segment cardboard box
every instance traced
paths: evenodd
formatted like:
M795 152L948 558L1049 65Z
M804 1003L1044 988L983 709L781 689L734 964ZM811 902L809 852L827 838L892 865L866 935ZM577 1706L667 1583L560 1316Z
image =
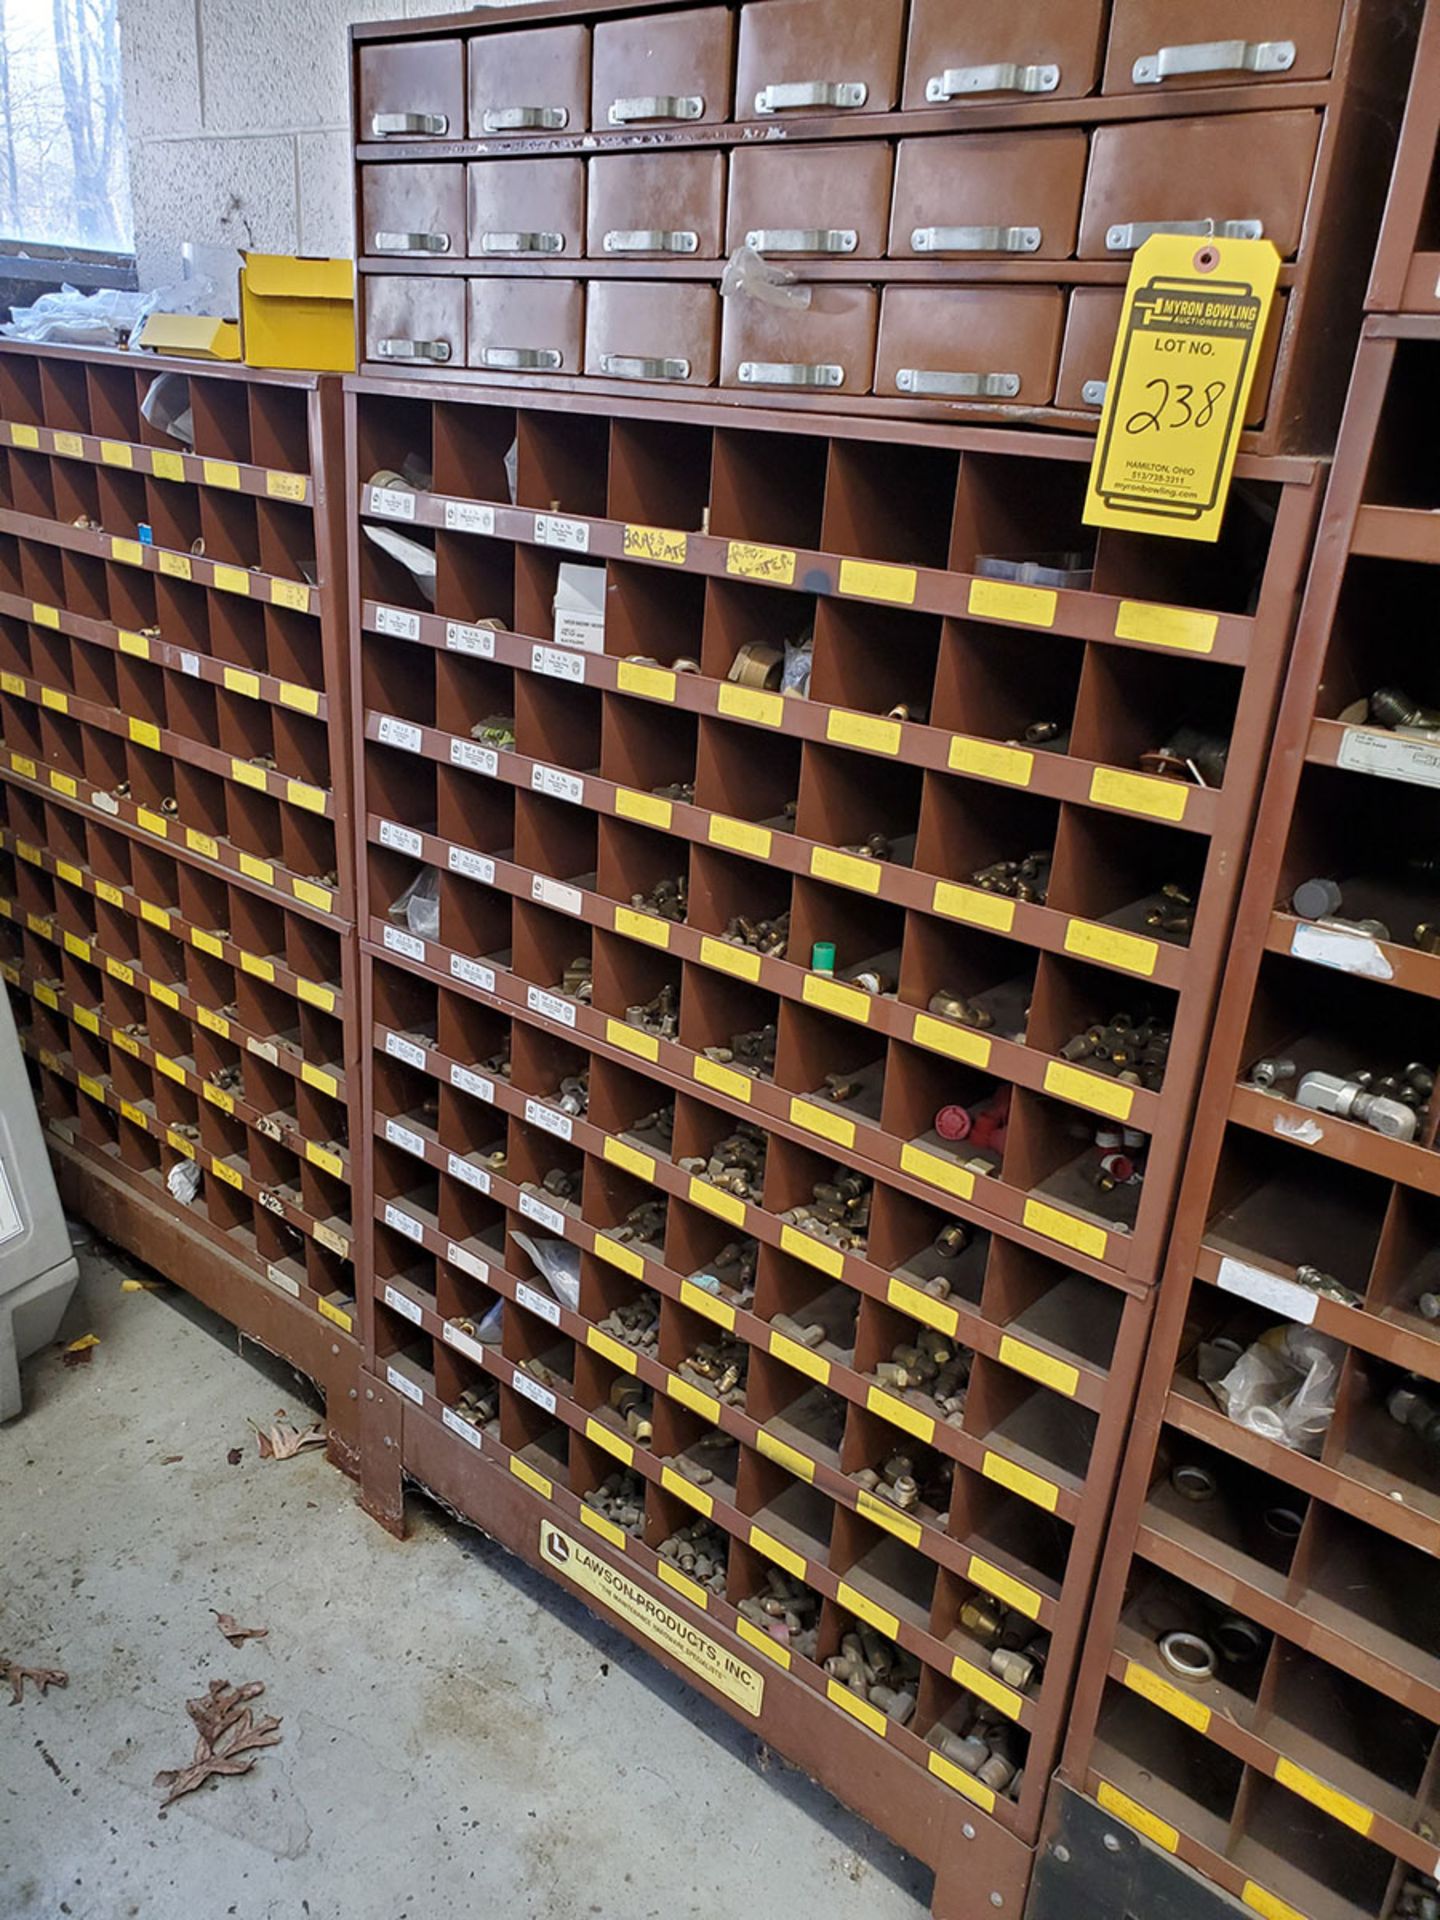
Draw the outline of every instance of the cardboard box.
M210 316L152 313L145 320L137 341L141 348L159 353L182 357L233 362L238 362L241 356L240 329L236 322Z
M351 260L247 253L240 277L241 335L244 362L255 367L308 371L353 371L355 367L354 267Z

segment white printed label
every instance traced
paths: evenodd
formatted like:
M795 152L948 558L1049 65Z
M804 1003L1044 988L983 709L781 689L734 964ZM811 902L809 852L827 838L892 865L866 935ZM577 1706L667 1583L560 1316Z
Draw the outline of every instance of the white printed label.
M91 796L92 803L96 808L113 816L119 816L119 805L116 799L108 792L94 791Z
M522 1191L519 1198L519 1209L522 1214L559 1236L563 1236L567 1226L566 1216L561 1212L533 1194Z
M494 658L495 638L493 630L460 623L450 622L446 626L445 641L446 649L477 657Z
M557 647L579 649L585 652L598 654L604 652L605 614L557 609L554 618L553 637Z
M409 1065L423 1070L427 1063L427 1055L425 1049L393 1033L387 1033L385 1043L385 1054Z
M423 1324L422 1310L411 1298L391 1285L387 1284L384 1291L385 1304L403 1317L417 1325Z
M515 1390L552 1415L557 1411L556 1396L537 1381L517 1367L513 1375L512 1383Z
M420 639L420 619L418 614L391 607L380 606L375 609L374 625L377 632L390 636L412 641Z
M414 521L416 513L416 498L414 493L400 489L371 487L370 492L370 511L376 515L399 520Z
M380 718L377 734L379 742L417 754L422 749L422 728L388 715Z
M582 685L585 680L585 661L581 655L561 647L548 647L537 644L532 647L531 660L531 670L539 674Z
M590 527L588 522L542 514L536 514L534 532L536 543L576 553L589 552Z
M579 776L537 762L532 768L530 785L534 791L577 805L584 804L584 783Z
M532 877L531 893L534 900L570 915L579 916L583 908L583 897L580 890L538 874Z
M192 652L181 651L177 654L180 670L189 677L200 677L201 669L200 656Z
M467 849L451 846L448 855L448 863L450 870L487 885L493 884L495 879L495 864L493 859L472 852Z
M483 1364L485 1357L483 1345L447 1321L442 1326L442 1339L474 1362Z
M1294 1321L1309 1324L1315 1320L1319 1296L1311 1290L1273 1274L1230 1257L1223 1257L1220 1264L1216 1283L1222 1290L1247 1299Z
M487 1103L493 1103L495 1092L494 1083L486 1077L458 1065L452 1065L450 1075L452 1086Z
M452 1241L447 1244L447 1258L449 1262L482 1284L489 1284L490 1272L488 1265L471 1254L457 1243Z
M277 1047L272 1043L249 1037L246 1044L249 1051L269 1064L279 1066L279 1055Z
M451 742L450 757L453 764L492 778L498 774L498 756L496 750L484 747L470 741L455 739Z
M453 1153L448 1154L447 1169L450 1174L475 1190L487 1195L491 1192L491 1178L488 1171L478 1167L462 1157Z
M1379 945L1368 935L1302 922L1292 935L1291 952L1293 956L1324 966L1362 976L1384 980L1393 978L1393 967Z
M267 1265L266 1276L270 1283L283 1292L296 1299L301 1298L301 1288L298 1282L282 1269L273 1265Z
M1353 728L1346 731L1336 760L1340 767L1407 783L1433 787L1440 786L1440 745Z
M385 1126L385 1137L387 1141L420 1158L425 1158L426 1145L423 1138L412 1130L393 1119L387 1119Z
M379 839L381 844L416 858L420 857L423 851L423 840L421 834L392 821L382 820L379 829Z
M557 1111L541 1101L527 1098L525 1105L525 1117L526 1121L567 1142L573 1140L573 1120L570 1115Z
M481 535L490 535L494 533L495 525L494 508L488 505L456 500L445 500L444 505L444 524L447 529Z
M424 1406L424 1394L420 1387L413 1383L401 1372L392 1366L387 1366L387 1381L392 1387L416 1404Z
M494 993L496 984L496 975L492 968L459 955L452 955L450 965L452 976L464 981L487 993Z
M442 1409L442 1423L475 1450L483 1450L483 1442L480 1430L453 1409L445 1405Z
M384 1223L415 1243L423 1243L424 1231L422 1225L406 1212L390 1203L386 1203L384 1211Z
M424 942L399 928L387 925L383 934L383 944L388 949L406 956L417 961L424 961L426 953Z
M527 1005L530 1010L572 1028L576 1025L576 1010L573 1002L532 986L527 988Z
M542 1294L524 1282L516 1282L516 1300L519 1305L555 1326L559 1327L561 1317L559 1304L554 1299Z

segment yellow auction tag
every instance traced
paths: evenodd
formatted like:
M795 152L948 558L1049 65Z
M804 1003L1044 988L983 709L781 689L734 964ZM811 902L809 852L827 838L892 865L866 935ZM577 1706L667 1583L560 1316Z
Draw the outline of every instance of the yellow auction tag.
M1210 542L1218 539L1256 370L1258 353L1278 281L1281 257L1272 242L1158 234L1145 241L1134 257L1111 365L1084 515L1087 524Z

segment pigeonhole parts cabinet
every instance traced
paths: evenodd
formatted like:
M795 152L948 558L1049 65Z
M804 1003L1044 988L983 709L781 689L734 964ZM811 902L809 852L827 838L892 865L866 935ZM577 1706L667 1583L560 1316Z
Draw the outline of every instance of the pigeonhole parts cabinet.
M359 1431L349 1102L358 1096L358 988L350 818L349 665L343 642L345 517L339 491L341 403L339 382L143 356L3 344L0 360L0 944L63 1193L73 1207L313 1378L325 1390L336 1452L353 1466Z

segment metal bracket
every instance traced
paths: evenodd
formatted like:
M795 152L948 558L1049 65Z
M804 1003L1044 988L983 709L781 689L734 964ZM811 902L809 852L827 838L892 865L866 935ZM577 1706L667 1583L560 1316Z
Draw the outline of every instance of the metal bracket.
M377 138L399 135L414 135L442 137L449 132L449 120L447 115L421 112L376 113L372 118L372 135Z
M516 348L486 348L481 350L480 360L483 367L515 371L558 371L564 362L561 350L541 348L524 349Z
M490 133L521 131L560 131L568 126L568 109L562 106L519 106L510 108L485 110L481 122L483 131Z
M844 368L837 364L817 363L775 363L746 361L738 366L738 379L742 385L765 385L804 388L834 389L844 385Z
M446 363L451 359L452 350L450 342L438 340L420 340L390 337L380 339L376 346L377 358L399 361L427 361L437 363Z
M811 107L827 107L835 109L854 109L864 106L868 98L868 85L864 82L809 82L772 83L761 89L755 96L755 112L761 116L787 110Z
M1035 253L1041 248L1043 231L1038 227L1018 226L967 226L947 227L934 226L912 229L911 244L917 253L958 252Z
M856 252L859 236L855 230L829 229L760 229L748 232L746 237L748 246L762 252L796 252L826 254L848 254Z
M564 252L565 240L563 233L549 231L526 232L486 232L481 235L481 254L535 254L552 255Z
M372 249L377 253L410 253L445 254L451 251L451 240L449 235L435 232L415 232L409 233L381 231L373 236Z
M896 386L903 392L917 397L970 398L1014 398L1020 392L1021 376L1012 372L950 372L901 367L896 374Z
M701 95L677 96L623 97L612 102L607 113L610 125L625 125L641 121L664 120L697 121L703 116L705 102Z
M1293 41L1253 42L1230 40L1163 47L1155 53L1138 57L1132 66L1132 82L1136 85L1153 85L1173 78L1229 72L1248 72L1267 74L1287 72L1295 63L1296 49Z
M698 252L698 232L684 230L611 230L604 235L602 245L606 253L654 252L693 255Z
M1015 92L1027 94L1053 93L1060 84L1061 68L1054 64L1036 64L998 63L945 70L927 80L925 91L927 102L939 105L957 97L990 92Z
M1206 1920L1248 1920L1251 1909L1081 1794L1057 1780L1047 1806L1046 1830L1035 1856L1035 1869L1025 1907L1027 1920Z
M617 378L647 380L683 380L689 377L691 369L690 359L681 357L652 357L600 354L599 363L603 372Z
M1211 219L1183 220L1162 220L1118 223L1108 228L1106 235L1106 249L1116 252L1135 251L1146 240L1157 234L1171 234L1204 238L1257 239L1263 237L1263 222L1258 219L1237 219L1218 221Z
M1087 406L1103 407L1106 398L1108 387L1108 380L1092 379L1084 382L1081 391L1082 400Z

